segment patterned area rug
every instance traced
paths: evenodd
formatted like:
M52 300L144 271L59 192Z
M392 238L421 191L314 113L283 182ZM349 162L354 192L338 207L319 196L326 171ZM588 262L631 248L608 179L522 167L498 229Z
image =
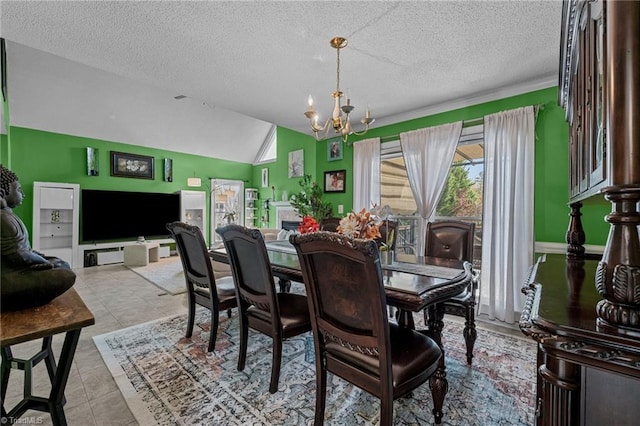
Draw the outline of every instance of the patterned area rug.
M170 256L172 257L162 258L157 262L151 262L146 266L133 266L127 267L148 281L171 295L176 295L186 292L186 285L181 261L179 256Z
M215 352L206 353L209 331L208 312L203 309L198 312L193 338L185 339L186 316L171 317L94 337L97 346L136 419L142 425L308 425L313 423L315 403L315 373L312 337L310 333L287 340L283 346L283 359L278 393L270 395L268 389L271 367L271 339L250 330L246 369L242 372L236 371L239 338L237 316L228 319L222 314ZM461 323L447 321L443 341L447 350L446 359L449 390L445 399L443 425L534 425L535 344L527 340L479 329L472 367L466 365ZM329 373L325 424L354 425L379 424L379 400ZM433 424L431 393L427 383L412 392L412 396L394 401L394 425L418 425Z

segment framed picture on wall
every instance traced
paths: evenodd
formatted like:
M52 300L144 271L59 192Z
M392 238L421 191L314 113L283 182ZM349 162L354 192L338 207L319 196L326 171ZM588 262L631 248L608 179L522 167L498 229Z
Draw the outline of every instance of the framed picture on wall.
M149 156L111 151L111 176L150 179L154 179L154 158Z
M324 172L324 193L338 193L345 192L345 186L346 170L335 170L333 171L328 171Z
M343 157L343 144L342 140L335 140L333 141L329 141L327 145L328 149L327 160L332 161L341 160Z
M304 174L304 152L303 148L298 150L289 152L288 157L288 178L302 177Z
M268 175L269 169L267 168L263 168L261 171L261 187L263 188L267 188L268 186Z

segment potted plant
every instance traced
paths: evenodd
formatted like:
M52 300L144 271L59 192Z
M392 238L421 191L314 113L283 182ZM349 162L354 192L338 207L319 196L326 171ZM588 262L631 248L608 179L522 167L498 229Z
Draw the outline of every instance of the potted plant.
M332 213L332 207L331 203L322 200L323 192L322 188L314 181L312 181L312 176L307 174L298 182L302 189L299 193L291 195L290 202L296 213L302 217L309 216L313 218L319 223L323 218L330 217Z

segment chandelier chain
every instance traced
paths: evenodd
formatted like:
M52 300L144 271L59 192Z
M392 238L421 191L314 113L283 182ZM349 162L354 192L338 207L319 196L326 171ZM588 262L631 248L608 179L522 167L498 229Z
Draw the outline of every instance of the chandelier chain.
M340 93L340 48L337 48L337 75L336 92Z

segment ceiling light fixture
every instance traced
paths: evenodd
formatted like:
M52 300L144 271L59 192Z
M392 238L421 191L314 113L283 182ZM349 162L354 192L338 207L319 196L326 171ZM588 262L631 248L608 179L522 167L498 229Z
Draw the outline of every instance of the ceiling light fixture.
M351 105L351 99L347 96L345 105L341 105L341 99L343 93L340 89L340 50L347 46L348 42L344 37L334 37L330 42L331 46L337 50L337 68L336 91L332 93L334 100L334 107L332 116L328 118L324 125L319 125L319 116L313 106L313 100L310 94L308 98L308 110L303 114L309 119L311 128L314 133L316 141L326 137L330 128L333 128L336 133L340 134L343 141L349 145L347 141L349 134L363 135L368 131L369 127L375 120L371 115L368 107L364 116L360 121L364 126L364 130L360 132L353 131L350 121L350 114L355 107ZM325 134L320 136L321 131Z

